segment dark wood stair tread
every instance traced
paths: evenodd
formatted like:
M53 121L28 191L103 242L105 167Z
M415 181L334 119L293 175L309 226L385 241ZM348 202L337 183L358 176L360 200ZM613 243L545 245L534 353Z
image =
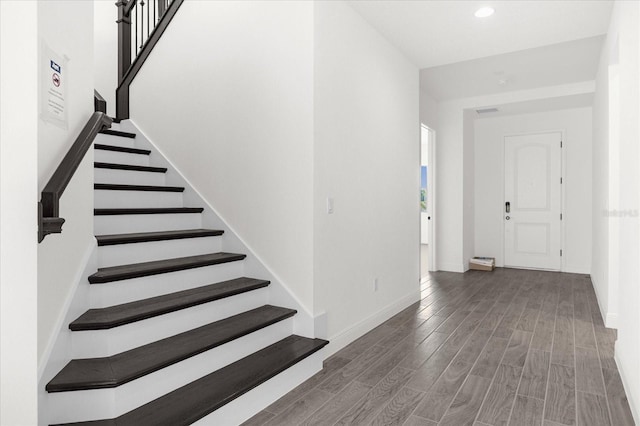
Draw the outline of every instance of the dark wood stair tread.
M199 207L196 208L192 207L173 207L171 208L102 208L94 209L94 215L98 216L111 215L126 215L149 214L177 214L198 213L202 213L204 209Z
M132 191L162 192L184 192L185 188L184 187L170 186L146 185L117 184L96 183L94 185L94 190L109 190Z
M116 130L106 129L102 130L98 133L109 135L122 137L131 138L135 138L137 134L133 133Z
M108 357L72 360L47 384L46 391L53 392L95 389L116 387L231 341L293 316L296 310L267 305L261 307L227 318L118 354Z
M191 256L139 263L100 268L93 275L89 276L89 283L94 284L105 283L165 273L178 271L202 267L236 261L243 260L247 255L232 253L220 252L201 255Z
M125 244L171 240L218 236L222 235L224 232L223 230L203 229L190 229L186 230L164 231L151 232L119 234L101 235L95 237L99 246L104 246Z
M123 147L110 145L100 144L94 144L95 149L127 153L145 155L149 155L152 151L148 150L133 148Z
M95 330L108 329L161 315L232 296L268 286L270 281L243 277L217 283L146 299L98 309L90 309L68 325L72 331Z
M117 423L117 419L108 419L106 420L98 420L83 422L79 422L60 424L53 424L49 426L117 426L121 423Z
M176 426L189 425L202 418L280 373L324 347L329 342L321 339L313 339L292 335L259 351L167 394L140 407L111 420L101 420L97 422L81 422L72 424L79 426L136 426L143 425L166 426Z
M161 167L143 166L112 163L98 162L94 162L94 168L107 169L123 170L134 171L151 172L160 173L166 173L167 168Z

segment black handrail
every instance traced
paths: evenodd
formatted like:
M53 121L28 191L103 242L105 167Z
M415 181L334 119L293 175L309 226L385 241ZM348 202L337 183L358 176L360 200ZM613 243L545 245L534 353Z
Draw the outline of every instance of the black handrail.
M111 127L112 119L102 112L94 112L88 121L42 191L38 208L39 218L38 242L42 241L46 235L53 233L61 233L64 219L59 217L59 205L60 199L63 193L93 142L96 136L101 130Z
M145 61L182 4L185 0L146 0L120 0L115 4L118 8L118 70L118 86L116 90L116 117L121 120L129 118L129 87ZM133 54L135 58L132 63L132 25L134 34ZM145 18L145 4L146 6L146 21Z

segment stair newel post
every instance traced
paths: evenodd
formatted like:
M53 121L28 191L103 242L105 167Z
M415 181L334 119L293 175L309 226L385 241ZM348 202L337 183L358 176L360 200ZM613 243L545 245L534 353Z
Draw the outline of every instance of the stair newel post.
M118 25L118 82L120 83L124 77L125 74L131 65L131 22L130 18L127 14L127 0L120 0L115 4L118 8L118 18L116 22Z
M118 26L118 83L120 87L126 73L130 68L132 63L131 58L131 6L134 5L136 0L120 0L115 4L118 8L118 18L116 22ZM121 119L128 118L128 86L123 94L118 93L120 88L116 90L116 117ZM129 2L133 2L130 6Z

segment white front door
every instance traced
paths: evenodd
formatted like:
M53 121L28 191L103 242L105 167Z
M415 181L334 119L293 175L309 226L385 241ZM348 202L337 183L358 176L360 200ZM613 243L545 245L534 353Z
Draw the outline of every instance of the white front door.
M561 132L505 137L505 203L502 207L504 223L505 247L505 266L510 267L561 270Z

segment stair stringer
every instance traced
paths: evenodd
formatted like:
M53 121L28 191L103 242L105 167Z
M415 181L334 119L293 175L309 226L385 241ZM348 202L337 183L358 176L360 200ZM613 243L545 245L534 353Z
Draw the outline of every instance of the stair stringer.
M153 165L167 168L166 179L166 185L181 186L186 187L183 196L185 205L192 205L205 206L202 216L202 223L204 227L210 227L216 229L225 229L225 233L222 237L225 250L235 252L248 254L244 262L246 276L256 276L271 281L269 288L269 304L289 307L298 311L293 320L293 332L304 337L315 338L324 338L328 336L316 335L314 315L300 301L277 274L267 266L265 262L258 256L252 248L238 233L197 190L194 186L150 139L146 137L143 129L137 127L133 120L125 120L120 123L120 130L137 134L135 141L137 148L151 149L151 161Z

